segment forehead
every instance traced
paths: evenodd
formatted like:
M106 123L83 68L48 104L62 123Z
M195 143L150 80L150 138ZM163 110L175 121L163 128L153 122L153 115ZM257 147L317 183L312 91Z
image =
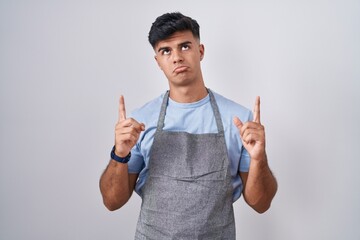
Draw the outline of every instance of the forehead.
M193 35L191 31L178 31L180 32L176 32L169 37L163 40L161 40L156 44L155 49L158 49L164 47L168 47L177 46L177 45L185 42L189 42L193 43L197 41L198 41Z

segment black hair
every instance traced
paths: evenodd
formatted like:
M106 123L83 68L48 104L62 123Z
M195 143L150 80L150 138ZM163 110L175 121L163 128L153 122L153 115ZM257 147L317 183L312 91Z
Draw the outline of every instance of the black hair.
M166 39L176 32L190 30L195 38L200 39L200 33L199 31L200 27L196 20L189 17L185 16L179 12L175 12L171 13L166 13L156 18L155 22L153 23L149 32L148 39L154 49L156 45L159 41Z

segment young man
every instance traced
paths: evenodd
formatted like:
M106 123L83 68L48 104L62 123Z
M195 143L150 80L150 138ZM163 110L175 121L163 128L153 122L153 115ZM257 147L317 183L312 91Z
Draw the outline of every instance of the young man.
M111 153L111 159L100 180L100 187L105 206L110 210L115 210L121 207L128 201L134 190L142 197L142 204L134 239L235 239L235 224L232 204L243 194L245 201L260 214L268 209L277 189L277 183L269 168L265 150L265 133L260 121L260 99L256 98L253 118L251 111L206 88L203 80L200 63L204 56L204 47L200 42L199 26L196 21L179 13L167 13L157 18L153 24L149 33L149 40L155 52L155 59L168 80L170 90L132 113L132 118L126 118L124 99L121 95L119 107L119 120L115 129L115 145Z

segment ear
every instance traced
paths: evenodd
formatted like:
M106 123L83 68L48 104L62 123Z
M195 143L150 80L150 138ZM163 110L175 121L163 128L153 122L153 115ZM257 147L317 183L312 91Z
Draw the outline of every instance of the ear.
M200 62L204 57L205 48L203 44L201 44L199 45L200 57Z
M160 69L162 70L162 68L160 64L156 55L155 54L154 58L156 61Z

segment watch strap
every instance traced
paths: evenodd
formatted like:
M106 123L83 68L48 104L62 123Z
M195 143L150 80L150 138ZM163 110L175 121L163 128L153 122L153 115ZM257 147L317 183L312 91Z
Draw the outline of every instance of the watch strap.
M115 145L112 149L111 154L111 158L116 161L120 163L127 163L129 161L131 156L131 152L129 152L129 154L125 157L120 157L115 154Z

